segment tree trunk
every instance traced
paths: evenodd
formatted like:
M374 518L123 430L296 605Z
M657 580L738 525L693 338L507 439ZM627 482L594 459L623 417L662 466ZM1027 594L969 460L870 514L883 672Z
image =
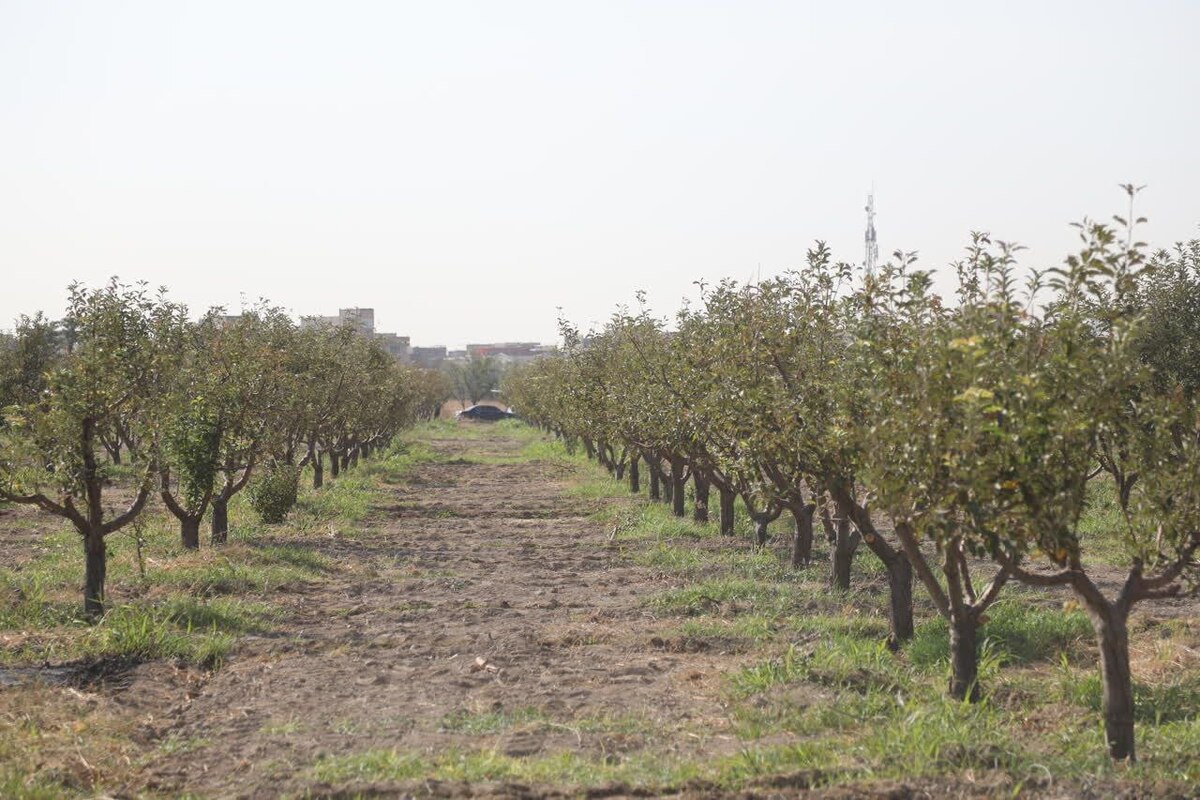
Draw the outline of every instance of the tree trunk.
M330 452L330 472L331 478L335 479L339 477L340 471L340 462L338 452Z
M766 546L769 536L769 527L770 519L768 515L762 514L757 514L753 517L755 528L755 538L756 546L761 549Z
M792 509L795 526L791 563L793 568L799 568L810 563L813 543L813 520L817 505L811 503L798 510Z
M583 442L588 459L595 459L596 453L593 443L589 438L583 437Z
M629 484L630 492L634 494L639 493L640 489L639 456L635 454L631 456L629 464Z
M106 572L106 546L103 535L96 529L85 534L84 541L86 563L85 570L84 608L86 617L96 618L104 614L104 595Z
M359 449L361 456L364 461L369 460L371 451L371 445L364 443Z
M1134 705L1129 657L1127 623L1125 616L1116 609L1101 611L1088 607L1097 638L1101 659L1101 672L1103 691L1103 709L1106 737L1110 757L1116 760L1136 760L1134 732Z
M837 542L837 530L832 520L829 510L829 502L822 502L820 515L827 542L832 546Z
M978 685L978 628L976 616L967 610L960 614L954 613L950 622L950 644L951 674L949 688L949 695L957 701L967 699L971 702L977 702L980 697Z
M889 587L889 620L891 629L888 644L891 649L897 650L903 642L911 640L914 634L913 605L913 568L902 552L895 551L890 559L885 561Z
M187 516L180 518L180 523L181 539L183 547L190 550L195 550L199 549L199 530L201 519L199 516Z
M850 587L852 562L859 543L859 536L852 528L848 513L839 508L836 522L834 539L830 550L831 560L830 585L836 589L848 590Z
M731 488L719 487L720 533L725 536L733 536L735 532L735 510L736 492Z
M661 471L660 480L662 491L662 501L669 506L673 501L673 493L674 485L670 478L668 471Z
M212 500L211 513L211 542L215 545L227 543L228 523L228 500L217 497Z
M849 538L856 549L860 541L865 541L870 549L883 563L887 573L889 589L889 619L891 628L887 646L894 650L899 649L901 643L911 639L914 631L912 601L913 568L902 550L892 547L877 531L866 508L857 504L853 497L844 493L835 493L834 497L839 515L837 550L841 546L852 518L857 529ZM849 566L848 558L844 574L848 588Z
M324 457L322 452L316 451L311 462L313 469L313 489L319 489L323 486L324 478Z
M661 474L660 470L656 465L654 461L650 459L647 464L650 474L650 480L648 492L650 500L658 501L662 499Z
M682 458L671 458L672 514L677 517L685 517L686 485L685 466Z
M705 523L709 520L708 509L708 505L710 493L710 483L697 472L693 477L693 482L695 493L695 503L693 511L693 518L695 522Z

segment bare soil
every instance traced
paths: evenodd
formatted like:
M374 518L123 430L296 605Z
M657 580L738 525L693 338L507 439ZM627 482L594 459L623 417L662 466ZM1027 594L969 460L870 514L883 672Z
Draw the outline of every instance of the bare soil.
M443 782L321 783L313 769L324 760L379 750L430 756L484 748L519 757L570 751L598 760L644 751L700 760L734 754L743 744L731 733L721 677L755 658L714 641L691 642L670 636L679 619L654 617L644 599L672 585L671 579L633 564L610 529L589 517L596 504L567 492L571 473L550 463L477 463L518 454L521 443L498 436L427 441L447 462L419 465L401 484L386 486L386 498L354 536L322 537L305 545L330 557L339 568L328 579L300 586L272 598L283 609L268 633L243 636L221 670L211 674L158 661L139 665L93 665L59 698L51 685L24 694L23 703L60 703L66 720L75 708L103 706L115 729L126 730L141 752L133 753L129 782L118 795L225 797L480 796L513 797L562 796L563 787ZM838 786L818 791L822 797L985 797L1011 793L1015 787L1000 778L962 781L933 779ZM1025 790L1043 796L1150 796L1154 787L1107 787L1093 791L1027 784ZM802 774L770 780L740 797L806 796L812 776ZM589 790L587 796L639 796L649 792L618 785ZM682 797L716 797L722 792L700 784L671 790ZM27 558L28 542L6 541L0 551L7 558ZM486 726L479 721L520 718L534 712L539 724ZM73 770L91 768L82 750Z

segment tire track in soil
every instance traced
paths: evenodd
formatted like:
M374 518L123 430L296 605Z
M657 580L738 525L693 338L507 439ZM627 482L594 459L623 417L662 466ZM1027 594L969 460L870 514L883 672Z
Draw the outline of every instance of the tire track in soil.
M224 667L191 699L154 725L156 737L190 745L187 753L159 754L146 772L150 790L256 798L334 789L314 784L309 767L320 758L381 749L432 755L454 746L466 750L491 747L515 757L573 749L599 758L663 744L681 725L719 733L724 716L712 681L730 665L728 656L665 653L654 634L674 623L646 615L640 599L666 585L648 571L625 563L603 526L585 517L595 507L564 494L567 476L560 467L544 463L486 465L454 461L455 455L514 455L521 444L496 437L472 441L434 440L427 443L451 462L418 465L357 537L322 546L344 569L327 581L289 594L284 615L269 636L245 637ZM446 715L517 711L536 707L553 722L479 737L444 729ZM570 724L579 717L642 715L653 724L648 730L584 731ZM675 736L669 747L716 754L736 745L728 736ZM478 669L475 659L484 658L491 668Z

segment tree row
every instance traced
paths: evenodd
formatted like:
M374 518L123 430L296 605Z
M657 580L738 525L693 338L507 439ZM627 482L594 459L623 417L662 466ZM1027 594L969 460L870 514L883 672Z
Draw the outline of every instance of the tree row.
M71 286L66 316L56 323L40 315L19 319L15 333L0 340L0 401L5 415L0 430L0 502L31 505L68 521L80 535L85 557L84 603L88 615L103 613L108 537L126 527L156 498L178 520L183 547L199 548L201 524L207 516L214 546L226 542L231 498L251 485L268 516L278 520L294 497L301 468L310 467L314 488L366 458L414 420L434 417L450 390L444 375L400 366L384 349L347 327L298 327L281 311L263 303L234 317L215 309L192 321L185 307L143 286L126 286L115 279L101 289Z
M747 286L729 281L702 287L701 302L684 307L669 323L640 308L620 310L603 329L583 334L564 322L562 354L516 370L506 379L506 395L523 417L579 445L638 492L645 469L652 497L667 499L681 516L690 484L696 519L706 520L715 494L721 531L732 536L739 505L753 522L755 545L766 544L769 525L786 513L794 523L790 560L797 569L813 563L824 539L831 586L848 589L859 553L880 561L888 582L889 645L900 649L913 634L914 584L949 626L952 697L978 699L979 636L988 609L1012 583L1071 589L1091 619L1098 647L1107 745L1113 758L1134 758L1134 706L1129 657L1128 617L1135 604L1174 596L1194 586L1200 537L1200 350L1200 242L1154 253L1133 237L1138 220L1116 218L1116 222L1079 224L1080 250L1053 270L1020 272L1014 246L977 234L955 269L954 301L935 293L932 273L916 269L914 256L899 253L874 275L859 274L818 243L801 268ZM1100 542L1080 525L1106 482L1119 509L1120 572L1099 562Z

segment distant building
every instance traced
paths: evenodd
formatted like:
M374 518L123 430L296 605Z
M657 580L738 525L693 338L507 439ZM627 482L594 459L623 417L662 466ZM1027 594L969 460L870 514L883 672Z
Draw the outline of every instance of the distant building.
M393 333L376 332L374 308L341 308L336 316L302 316L300 324L301 328L308 329L326 326L350 328L363 337L379 342L382 347L398 361L402 363L411 363L410 338Z
M505 343L471 344L466 345L466 353L472 358L492 358L500 364L507 365L532 361L548 353L552 349L535 342L509 342Z
M375 334L374 313L374 308L348 308L339 310L337 316L301 316L301 328L312 328L324 326L343 327L350 327L365 336L371 337Z
M411 362L411 354L410 337L406 336L402 336L392 333L379 333L374 336L374 340L380 343L381 346L398 361L406 364Z
M447 348L444 346L431 346L427 347L410 347L410 354L411 361L414 365L430 369L439 369L447 357Z

